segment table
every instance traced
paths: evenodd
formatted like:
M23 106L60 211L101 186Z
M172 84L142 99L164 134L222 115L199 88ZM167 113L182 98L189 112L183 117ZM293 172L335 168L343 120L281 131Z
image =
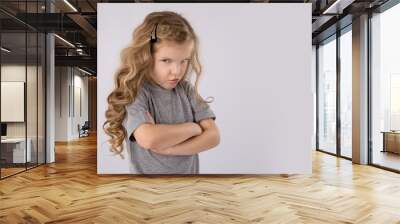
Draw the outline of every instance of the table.
M383 148L382 152L390 152L400 154L400 131L383 131L380 133L383 133Z
M26 138L8 138L4 139L1 139L1 157L6 160L6 163L22 163L31 162L31 156L32 158L31 150L32 142L30 138L24 139ZM25 145L26 141L28 143L26 149L26 154L25 151Z

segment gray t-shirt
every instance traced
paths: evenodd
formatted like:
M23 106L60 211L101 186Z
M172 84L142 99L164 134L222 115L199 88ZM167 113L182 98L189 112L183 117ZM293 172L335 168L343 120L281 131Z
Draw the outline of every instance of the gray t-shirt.
M130 149L130 157L136 172L142 174L199 174L199 163L198 154L181 156L159 154L153 151L142 148L136 141L132 133L138 127L142 124L151 122L146 114L147 110L152 116L156 124L175 124L189 122L198 122L209 117L215 120L215 115L207 103L203 103L196 99L193 85L186 81L179 82L175 88L171 90L164 89L157 85L145 81L140 89L134 101L130 104L126 106L127 114L125 122L125 126L129 139L126 144Z

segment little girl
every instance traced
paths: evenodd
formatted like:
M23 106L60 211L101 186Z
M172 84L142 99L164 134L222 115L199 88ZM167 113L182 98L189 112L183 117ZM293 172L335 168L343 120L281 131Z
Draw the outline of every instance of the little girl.
M151 13L145 17L144 22L134 30L132 43L121 54L122 64L116 74L115 88L107 98L108 106L106 113L106 121L102 127L110 137L111 151L120 154L123 149L123 141L130 149L130 156L137 173L144 174L199 174L199 164L198 153L213 148L219 144L219 131L214 121L216 117L206 101L202 99L198 93L198 83L201 73L201 67L198 55L198 40L193 29L186 19L174 12L165 11ZM196 74L195 87L190 82L190 75L193 69Z

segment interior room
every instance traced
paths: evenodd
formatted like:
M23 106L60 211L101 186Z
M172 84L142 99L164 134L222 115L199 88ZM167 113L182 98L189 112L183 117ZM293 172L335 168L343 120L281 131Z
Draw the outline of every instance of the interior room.
M0 161L0 223L262 223L400 223L400 54L400 4L398 0L229 0L191 0L185 1L151 0L0 0L0 118L1 128ZM109 90L97 86L100 75L98 55L110 55L107 51L97 51L99 38L99 21L113 21L98 19L99 8L104 6L113 7L120 4L152 6L156 4L189 4L213 7L217 4L242 6L289 5L294 8L299 5L307 5L311 9L308 15L311 56L310 90L313 100L310 104L313 132L311 138L309 173L221 174L161 174L101 173L98 166L101 153L112 153L100 151L108 143L100 140L99 136L104 130L102 119L107 116L105 107L97 99ZM288 129L287 136L280 144L292 141L294 132ZM150 113L146 127L158 127ZM234 28L229 19L204 15L209 20L223 19ZM288 121L268 117L273 125ZM149 35L145 47L158 42ZM149 58L155 57L155 51L148 47ZM205 131L198 121L196 132ZM123 134L129 135L128 142L136 135L132 132ZM272 162L285 164L288 160L282 159ZM285 21L264 21L277 25ZM221 42L209 40L217 48ZM224 115L218 113L216 125ZM103 63L109 63L116 58L107 58ZM286 67L292 66L296 61L288 61ZM264 91L279 96L260 88L260 100ZM221 27L209 26L210 32ZM253 163L254 167L270 164ZM154 143L147 150L158 148ZM281 113L296 113L296 107L291 111ZM296 159L295 154L289 154L290 159ZM109 160L121 161L118 156ZM239 12L234 18L245 16ZM127 79L119 84L131 83ZM292 85L300 84L288 79ZM257 117L249 117L256 123ZM294 15L283 13L287 18ZM302 103L292 101L294 106ZM251 109L243 107L248 114ZM293 147L292 152L301 151ZM276 57L286 57L277 53Z

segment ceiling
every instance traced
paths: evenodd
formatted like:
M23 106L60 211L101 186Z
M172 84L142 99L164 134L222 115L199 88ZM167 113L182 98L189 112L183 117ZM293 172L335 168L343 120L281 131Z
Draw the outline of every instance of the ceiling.
M25 46L25 38L23 38L26 28L28 31L51 32L55 32L60 38L55 38L56 65L60 65L78 66L96 72L96 53L97 7L97 3L138 3L146 2L165 3L182 2L184 1L174 1L156 0L152 1L126 0L47 0L47 11L46 9L46 0L23 1L13 0L1 0L0 5L0 27L2 31L2 45L7 44L21 53L28 52L33 52L38 43L28 43L27 50L20 46ZM372 10L388 0L340 0L338 5L334 0L269 0L265 1L255 0L246 1L242 0L217 0L219 1L206 0L198 1L192 0L183 2L203 3L222 3L260 3L264 2L271 3L312 3L312 35L314 44L318 43L322 40L335 33L337 28L345 27L351 23L352 17L368 10ZM52 13L48 13L51 7ZM62 40L66 40L69 44Z

